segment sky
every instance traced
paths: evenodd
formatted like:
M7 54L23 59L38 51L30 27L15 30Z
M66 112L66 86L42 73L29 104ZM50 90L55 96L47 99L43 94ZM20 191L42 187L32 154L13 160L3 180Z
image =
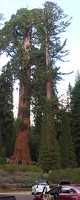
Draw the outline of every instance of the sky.
M63 10L65 14L66 14L70 17L72 17L71 24L67 29L65 33L61 36L64 41L67 37L67 42L66 49L69 50L69 54L66 58L66 60L69 60L69 62L63 63L59 63L57 64L61 67L60 71L63 72L67 73L72 71L74 72L70 75L63 76L63 80L61 81L60 82L57 87L58 89L58 96L63 95L63 94L66 95L66 92L68 88L68 84L70 83L73 87L75 83L75 78L78 70L80 70L80 31L80 0L47 0L49 1L57 3ZM26 8L30 9L37 8L42 8L42 7L45 2L45 0L16 0L0 0L0 13L3 13L4 15L5 21L8 21L11 17L12 14L16 14L17 10L18 10L21 8ZM17 112L16 107L18 107L18 90L16 93L16 88L15 86L14 97L14 116L17 117ZM7 60L6 56L0 58L0 68L1 70L1 66L5 64Z

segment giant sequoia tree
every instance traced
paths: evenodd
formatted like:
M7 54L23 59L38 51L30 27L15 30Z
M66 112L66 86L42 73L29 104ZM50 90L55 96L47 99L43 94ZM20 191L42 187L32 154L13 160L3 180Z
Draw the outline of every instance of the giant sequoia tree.
M9 56L9 58L8 65L11 67L13 75L14 80L16 80L18 78L20 80L19 97L19 101L18 118L17 122L16 139L14 151L14 155L12 158L12 162L17 163L19 162L24 163L30 164L31 162L30 150L29 143L30 122L30 76L30 67L31 67L28 61L30 56L30 52L31 32L31 26L30 22L29 11L26 9L22 9L18 11L17 11L16 15L12 15L12 16L9 22L6 22L4 27L2 30L2 42L3 40L2 47L2 51L6 52L7 56ZM4 39L5 37L5 41Z
M68 51L63 50L66 43L66 40L63 45L61 45L60 38L60 33L64 31L69 24L69 22L67 22L63 23L61 20L66 17L63 12L57 5L57 4L49 2L45 2L43 10L41 10L41 16L43 17L40 17L40 13L37 13L40 26L36 25L37 29L37 34L39 34L39 42L38 42L41 47L41 49L45 56L45 62L43 66L43 70L45 67L45 83L44 81L45 89L45 98L43 102L43 109L42 113L43 115L41 132L41 143L39 157L39 162L42 168L48 170L52 169L50 168L60 167L60 158L55 128L54 123L54 119L56 116L56 111L57 110L53 109L53 105L55 105L55 101L56 97L55 92L56 94L55 86L57 79L59 80L58 72L58 68L56 66L56 61L58 60L62 60L62 57L68 53ZM52 113L52 109L53 111L53 116ZM45 159L46 157L46 161L45 163ZM53 151L52 152L52 153L49 152ZM44 118L45 115L45 120ZM56 159L57 156L57 161ZM51 161L54 160L53 162Z
M8 64L10 68L11 67L14 79L18 78L20 82L19 97L19 104L17 125L16 136L16 140L14 152L14 162L20 162L30 164L31 160L29 143L30 121L30 104L32 103L35 119L38 119L38 123L40 123L40 128L41 130L42 115L44 115L44 108L49 100L49 107L53 112L53 116L55 116L54 101L56 94L56 82L61 74L58 73L59 68L56 67L56 60L63 60L62 58L68 54L68 50L64 50L66 43L66 39L62 45L60 39L60 34L66 30L70 23L69 21L66 21L66 16L61 8L57 4L50 2L45 2L43 9L32 9L34 10L21 9L17 11L16 15L12 15L10 21L5 23L5 24L1 34L1 46L2 52L6 52L6 53L9 58ZM54 135L50 137L56 137L55 130L51 119L50 115L50 111L48 108L47 115L47 119L46 123L49 124L48 128L45 132L46 136ZM51 126L52 128L48 131ZM54 131L51 130L54 129ZM49 119L50 116L50 121ZM49 151L48 154L49 156Z

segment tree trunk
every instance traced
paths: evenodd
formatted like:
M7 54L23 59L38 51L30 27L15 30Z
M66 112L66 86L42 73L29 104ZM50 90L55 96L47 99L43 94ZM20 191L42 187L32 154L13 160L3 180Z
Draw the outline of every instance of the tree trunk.
M32 164L31 156L30 151L29 137L30 129L30 93L29 89L30 89L29 83L30 77L30 72L31 68L29 65L25 70L25 66L23 62L22 71L22 80L20 85L19 94L19 101L18 118L22 120L23 120L26 125L25 128L21 129L18 125L17 127L16 134L16 139L14 151L14 156L12 157L13 163L31 164ZM30 59L29 58L29 53L30 39L30 35L28 31L27 37L24 39L24 43L23 47L26 52L26 60ZM21 109L25 109L26 113L27 114L22 113L21 110ZM27 85L24 79L24 77L26 74ZM26 97L24 98L22 98L25 93L26 95Z
M48 44L47 33L47 29L46 31L46 62L47 72L48 74L50 70L49 66L50 62L49 57L49 49ZM47 82L46 88L47 92L47 99L51 99L52 94L51 85L50 77Z

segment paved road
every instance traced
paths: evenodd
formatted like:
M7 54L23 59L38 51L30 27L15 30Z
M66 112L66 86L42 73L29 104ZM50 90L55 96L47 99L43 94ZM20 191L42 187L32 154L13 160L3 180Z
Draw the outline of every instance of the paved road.
M30 194L15 194L16 198L16 200L33 200L33 196Z
M2 194L6 194L9 195L7 194L11 195L15 195L16 199L17 200L33 200L34 196L30 193L32 192L28 192L22 191L24 192L11 192L1 193L0 191L0 195Z

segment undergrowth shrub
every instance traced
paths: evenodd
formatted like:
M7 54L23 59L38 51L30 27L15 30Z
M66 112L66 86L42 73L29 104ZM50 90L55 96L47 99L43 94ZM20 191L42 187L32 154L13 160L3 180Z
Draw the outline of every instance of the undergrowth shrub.
M19 169L24 172L29 171L35 173L42 173L43 172L41 168L39 166L35 165L20 165Z
M52 171L48 173L48 181L49 179L52 183L57 184L60 180L65 179L69 180L72 184L80 184L80 168L76 168L70 169L72 168L65 168L67 169L53 170Z
M39 166L35 165L24 165L20 164L22 165L16 164L3 164L5 165L0 165L0 170L2 170L2 169L9 172L13 172L20 171L24 172L29 171L35 173L42 173L43 172L41 168Z
M80 168L72 168L74 169L69 168L57 170L53 170L48 173L43 173L42 169L39 166L35 165L27 165L11 164L1 164L0 167L0 183L3 183L4 185L4 180L6 184L11 184L15 183L24 184L24 186L30 186L34 184L34 182L38 180L39 179L44 179L48 180L48 182L53 184L57 184L60 180L65 179L69 180L72 184L80 184Z
M18 171L19 168L18 165L14 164L7 164L3 165L0 165L0 169L1 169L1 166L3 170L9 172L13 172Z

